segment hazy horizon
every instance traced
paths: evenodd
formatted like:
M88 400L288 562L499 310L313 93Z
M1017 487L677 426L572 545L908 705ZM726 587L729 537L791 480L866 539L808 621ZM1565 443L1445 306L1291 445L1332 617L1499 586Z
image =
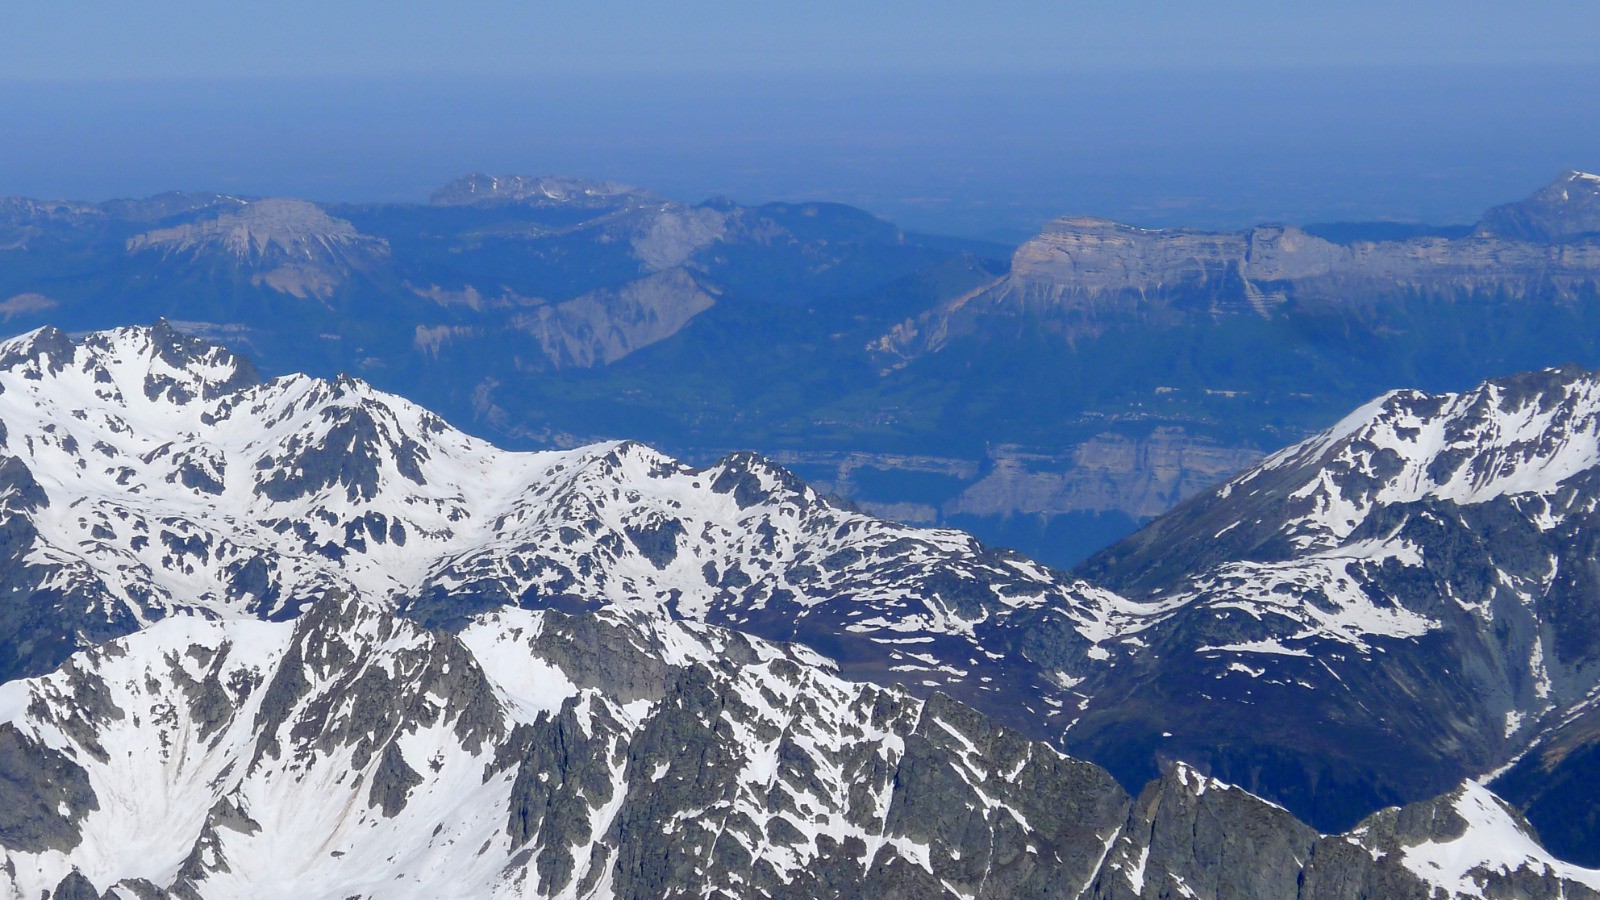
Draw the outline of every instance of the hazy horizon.
M744 202L824 200L852 203L913 229L1019 241L1059 214L1100 215L1149 226L1242 227L1254 223L1384 219L1449 224L1472 222L1485 206L1519 197L1567 168L1600 168L1600 20L1576 2L1485 4L1351 2L1337 8L1267 8L1236 0L1189 9L1151 2L1067 5L1027 0L992 10L897 0L867 7L831 0L792 10L699 0L664 9L621 2L529 4L490 0L464 11L358 2L328 8L299 0L222 6L177 0L125 7L67 1L12 10L0 44L0 194L96 200L179 189L299 196L326 202L423 201L436 186L467 172L570 175L630 182L691 203L720 193Z

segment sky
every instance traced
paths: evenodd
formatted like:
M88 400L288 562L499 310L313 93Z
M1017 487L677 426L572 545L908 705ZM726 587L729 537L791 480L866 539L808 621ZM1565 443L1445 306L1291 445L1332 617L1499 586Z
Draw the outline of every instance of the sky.
M960 3L941 0L788 4L694 0L671 4L595 2L235 2L63 0L5 4L0 63L0 193L99 200L176 188L342 201L421 201L441 182L469 171L587 176L632 181L689 202L724 193L742 201L829 199L853 203L914 228L1018 241L1055 214L1098 214L1156 226L1240 227L1257 221L1402 220L1468 222L1485 206L1524 194L1566 168L1600 168L1600 16L1580 2L1241 3L1065 2Z
M0 52L0 79L103 79L208 77L576 74L580 73L975 72L1166 67L1594 63L1600 29L1592 2L1413 0L1304 3L1025 0L985 4L947 0L814 0L804 3L709 0L651 3L610 0L439 3L390 0L219 2L212 0L56 0L50 3L7 3Z

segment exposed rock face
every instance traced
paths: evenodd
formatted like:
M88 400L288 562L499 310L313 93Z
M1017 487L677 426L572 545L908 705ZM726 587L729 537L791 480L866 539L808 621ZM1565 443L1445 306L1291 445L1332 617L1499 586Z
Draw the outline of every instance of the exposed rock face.
M871 346L890 360L903 360L940 349L956 338L982 332L987 323L1023 316L1041 317L1068 336L1099 335L1111 318L1131 316L1158 322L1242 314L1294 316L1293 304L1339 303L1416 295L1464 298L1477 294L1538 295L1557 300L1595 289L1600 280L1600 238L1585 237L1600 230L1600 177L1570 172L1528 200L1490 210L1477 234L1457 239L1432 237L1337 244L1290 226L1263 226L1240 232L1204 232L1180 229L1150 230L1093 218L1064 218L1053 221L1014 254L1011 274L986 290L952 302L899 325Z
M42 294L30 292L14 295L0 302L0 324L8 322L14 317L25 316L46 312L59 306L58 302Z
M1065 459L1028 453L1017 448L995 448L989 452L994 468L943 507L947 515L1059 514L1078 511L1123 512L1134 518L1153 517L1256 462L1262 454L1249 448L1225 447L1213 441L1190 437L1179 427L1157 427L1146 437L1136 438L1113 434L1101 434L1071 449Z
M126 246L130 253L154 253L168 257L179 256L197 260L213 259L228 262L251 274L252 281L298 297L327 297L349 278L351 271L364 269L390 253L385 241L360 233L347 221L330 217L313 203L289 199L258 200L208 219L147 232L128 239Z
M1023 245L1013 259L1013 274L1020 283L1068 285L1065 291L1091 296L1129 290L1156 290L1185 282L1219 280L1235 273L1247 280L1258 282L1286 281L1327 274L1348 261L1350 253L1339 246L1292 227L1266 226L1235 233L1217 233L1182 230L1146 230L1101 219L1063 218L1051 222L1039 236Z
M0 766L27 801L0 809L0 884L13 895L113 898L240 896L269 883L279 890L323 896L745 897L778 896L1201 898L1490 897L1591 898L1600 873L1554 862L1492 795L1471 785L1425 806L1383 812L1352 835L1321 838L1280 809L1178 765L1132 801L1105 771L999 728L960 704L841 681L816 655L718 629L615 613L576 615L505 610L480 616L457 635L429 632L356 598L326 597L293 624L175 618L76 658L56 674L0 686Z
M1217 776L1268 794L1326 829L1346 826L1375 805L1418 798L1503 765L1589 697L1600 682L1600 585L1593 562L1600 530L1600 376L1566 368L1497 380L1459 396L1400 391L1379 399L1322 435L1275 455L1228 484L1203 494L1087 563L1081 574L1165 610L1149 628L1129 637L1128 663L1116 665L1068 739L1069 745L1131 778L1118 762L1166 755L1205 763Z
M1479 227L1485 233L1527 240L1557 242L1592 237L1600 233L1600 176L1576 171L1569 171L1525 200L1492 208L1485 215Z
M1600 887L1582 870L1551 857L1533 838L1527 823L1505 803L1480 786L1469 782L1438 798L1376 813L1347 835L1320 840L1303 875L1301 896L1334 898L1395 897L1477 896L1485 898L1559 896L1588 899L1600 897ZM1348 862L1357 853L1373 860L1373 864Z
M240 774L334 758L315 784L388 842L439 826L492 857L458 878L532 867L519 883L656 896L713 870L750 871L750 858L775 859L761 886L876 883L886 892L1054 896L1090 885L1103 896L1276 896L1321 851L1287 815L1177 768L1138 800L1028 782L1015 754L1111 783L1028 737L1095 753L1128 785L1181 758L1323 821L1346 821L1501 764L1586 697L1600 678L1592 601L1600 450L1600 376L1568 369L1499 380L1466 395L1392 394L1175 513L1093 570L1136 596L1132 601L951 532L895 526L829 503L785 471L746 453L698 470L628 442L539 454L507 454L455 431L427 412L355 380L259 379L242 359L161 327L94 334L77 342L48 329L0 345L0 567L8 674L44 672L84 647L118 660L117 637L206 618L298 636L242 675L187 673L197 754L226 767L218 735L240 727ZM726 773L755 771L727 684L687 663L683 642L709 642L712 665L767 666L770 639L802 675L740 695L746 705L862 725L867 745L794 778L911 791L867 816L852 788L795 808L803 818L776 825L772 806L743 808ZM274 791L253 783L233 794L200 794L172 866L83 874L102 890L115 878L198 884L249 867L276 828L254 803ZM51 720L72 742L97 728L147 728L151 700L125 697L145 681L132 671L55 690L85 717ZM652 777L668 750L696 761L688 793L666 805L658 783L635 795L632 756L653 727L668 728L643 758ZM91 809L67 764L18 742L17 781L59 776L66 809ZM1359 891L1429 879L1381 865L1362 849L1326 889ZM24 812L35 856L84 837L93 812L45 823ZM474 669L511 665L509 708L551 711L495 720ZM446 797L467 796L505 825L504 838L440 811ZM671 834L672 845L605 843L599 809L630 823L619 834ZM607 698L557 715L547 693L571 694L545 667ZM554 628L573 642L526 660L503 645ZM833 695L812 671L907 687ZM923 761L917 737L944 734L964 759ZM26 884L59 885L71 874L64 857L49 857ZM1011 839L1014 808L1020 835L1052 835L1071 822L1096 821L1092 837ZM740 841L684 830L710 809ZM1072 810L1025 811L1017 784ZM885 782L866 762L882 745L897 763ZM101 794L88 750L67 758ZM353 712L331 700L370 692L372 709ZM396 851L352 848L346 854L375 866ZM929 801L971 789L994 801ZM436 731L420 747L408 721Z
M1099 665L1090 654L1128 615L1127 603L1010 553L987 549L963 533L904 527L834 506L788 473L748 453L697 470L636 444L603 444L566 452L509 454L461 434L420 408L351 379L328 382L296 376L259 384L236 356L192 342L177 356L168 329L103 332L76 344L52 330L0 345L0 408L6 464L15 468L9 563L0 580L16 597L11 648L29 648L5 662L7 674L43 672L73 650L185 610L285 620L333 589L382 598L433 624L458 624L477 611L504 605L577 610L612 606L648 610L811 645L837 659L848 674L969 699L1038 734L1066 725L1070 680Z
M82 659L74 669L3 689L19 705L0 737L14 736L26 763L79 757L73 796L39 818L74 839L43 845L22 829L0 833L6 857L0 880L13 893L38 892L77 871L100 891L141 878L176 896L231 896L267 880L339 896L368 895L360 880L388 885L382 894L667 897L686 893L838 895L864 883L892 895L1056 896L1063 886L1089 884L1124 816L1128 799L1105 772L999 729L957 704L843 682L814 656L724 632L640 618L503 612L484 617L455 637L430 633L353 600L328 599L293 625L172 620ZM97 709L74 699L86 693L103 698Z
M729 224L728 217L723 211L707 208L684 208L664 204L656 215L651 216L632 237L630 242L637 257L650 271L661 271L685 265L695 254L728 236Z
M644 347L666 339L681 330L691 319L715 305L716 299L684 269L671 269L612 290L598 291L563 303L538 307L515 317L511 326L530 335L537 345L540 356L530 361L530 368L585 368L612 363Z

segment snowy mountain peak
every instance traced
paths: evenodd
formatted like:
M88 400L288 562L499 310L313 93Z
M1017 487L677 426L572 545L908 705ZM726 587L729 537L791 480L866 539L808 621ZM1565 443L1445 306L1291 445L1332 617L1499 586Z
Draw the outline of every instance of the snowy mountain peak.
M472 173L448 183L433 194L429 203L438 206L499 205L516 203L541 206L571 205L581 207L607 206L631 200L654 199L649 193L638 188L613 182L553 176L493 176L481 173Z
M1542 882L1566 881L1591 891L1600 891L1600 873L1559 861L1539 844L1530 825L1501 799L1477 783L1469 782L1438 798L1403 808L1383 810L1365 821L1346 838L1374 855L1395 855L1409 872L1455 896L1511 896L1537 889Z
M49 326L0 342L0 369L29 382L52 382L23 388L37 393L78 392L78 399L86 399L85 392L99 401L124 406L141 395L148 402L182 406L195 399L211 401L261 381L252 363L221 347L178 333L163 319L151 327L132 327L91 334L76 342L59 330Z
M1551 495L1568 479L1600 465L1600 376L1572 366L1496 379L1465 393L1431 395L1416 391L1393 392L1366 405L1323 434L1273 455L1222 491L1250 493L1278 473L1298 472L1299 485L1290 496L1305 513L1292 523L1291 538L1299 548L1324 547L1349 536L1375 508L1433 498L1464 504L1484 503L1508 495Z
M1193 759L1212 759L1212 771L1236 779L1260 758L1301 760L1278 771L1272 796L1303 805L1309 784L1333 771L1348 784L1362 784L1374 806L1418 798L1508 764L1541 732L1593 697L1600 668L1600 623L1595 616L1600 577L1592 563L1600 512L1600 374L1568 366L1496 379L1461 393L1395 392L1379 397L1322 434L1268 458L1241 476L1188 502L1091 560L1080 572L1144 603L1158 622L1121 640L1133 664L1114 673L1122 686L1098 693L1077 733L1086 743L1126 747L1137 726L1165 753L1184 741ZM1359 806L1335 814L1312 808L1320 827L1347 828ZM1133 698L1143 698L1144 724L1130 726Z
M57 635L30 643L39 656L0 663L33 672L68 649L186 610L221 617L291 618L332 591L361 595L432 625L460 626L474 615L508 605L574 611L612 608L716 624L816 647L854 673L976 700L1015 689L1052 698L1035 706L1050 730L1068 727L1073 706L1058 698L1100 663L1094 645L1137 623L1139 607L1009 553L992 551L960 532L910 528L834 506L790 473L754 454L739 453L699 470L635 442L604 443L565 452L507 453L462 433L425 410L348 376L330 381L294 375L261 382L238 357L159 326L89 335L75 344L58 332L42 331L5 345L12 365L0 368L0 424L6 429L5 462L30 489L5 502L17 505L15 590L53 604L64 619L32 618L17 624Z

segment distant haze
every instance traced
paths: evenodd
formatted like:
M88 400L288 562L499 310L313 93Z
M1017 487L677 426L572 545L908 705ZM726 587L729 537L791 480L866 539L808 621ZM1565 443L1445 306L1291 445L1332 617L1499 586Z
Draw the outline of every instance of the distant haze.
M1146 225L1241 226L1256 222L1389 218L1443 223L1470 222L1488 205L1521 196L1566 168L1600 168L1600 90L1600 66L1114 73L1039 76L799 78L621 77L242 79L214 82L46 83L0 94L0 193L96 200L179 188L336 201L424 201L433 188L466 171L574 175L630 181L691 202L722 193L744 202L806 198L852 202L915 229L1020 239L1053 215L1094 213Z
M636 183L688 202L723 193L740 201L827 199L856 204L914 229L1019 240L1058 214L1096 214L1152 226L1213 226L1383 218L1448 224L1472 221L1485 206L1523 195L1566 168L1600 169L1600 19L1581 3L1347 3L1315 9L1229 0L1213 4L1017 2L995 11L949 2L777 5L695 0L681 4L482 2L467 16L434 4L203 3L181 0L125 5L69 0L9 8L0 53L0 193L96 200L178 188L337 201L425 200L431 188L467 171L588 176Z

